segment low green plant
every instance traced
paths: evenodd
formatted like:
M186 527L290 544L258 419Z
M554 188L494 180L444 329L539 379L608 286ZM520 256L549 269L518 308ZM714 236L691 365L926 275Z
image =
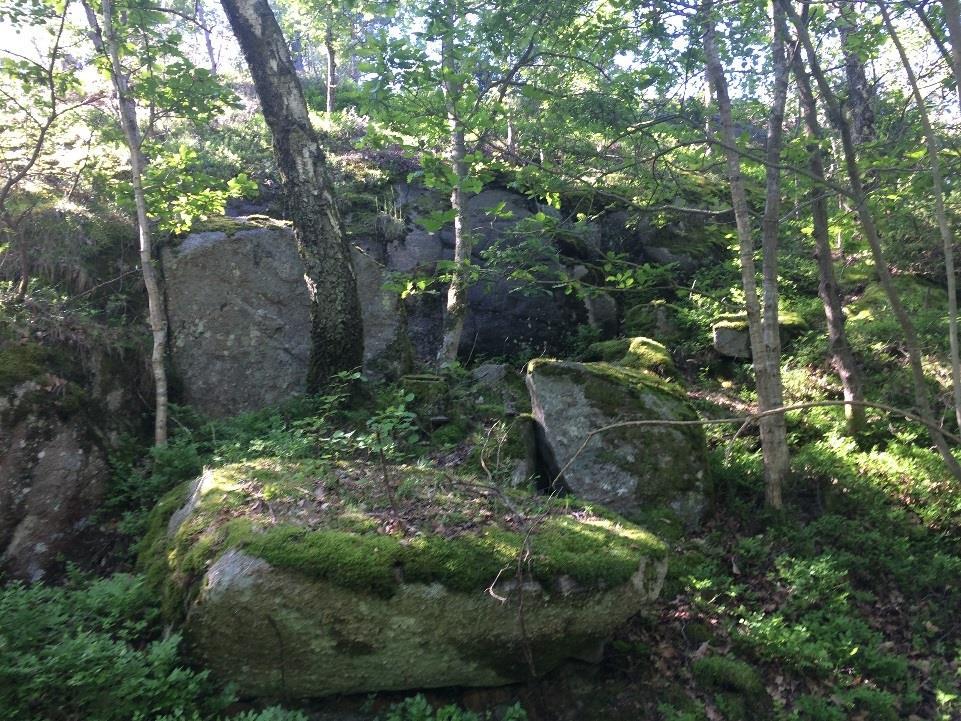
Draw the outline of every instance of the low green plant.
M418 694L392 706L380 721L488 721L495 717L489 712L479 714L451 704L435 709L422 694ZM502 721L526 721L528 716L519 703L515 703L497 717Z
M232 699L209 681L206 672L187 669L179 653L179 635L161 636L156 607L140 578L123 574L92 581L75 576L62 587L13 583L0 589L0 717L20 721L49 721L57 719L84 719L88 721L147 721L160 717L209 719L221 713Z

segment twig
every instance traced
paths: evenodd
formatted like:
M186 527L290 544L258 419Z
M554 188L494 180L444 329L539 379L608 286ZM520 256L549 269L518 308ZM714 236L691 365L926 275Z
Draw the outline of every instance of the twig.
M923 425L957 444L961 444L961 437L945 430L936 424L908 411L884 404L866 401L840 400L824 400L807 402L784 406L739 417L732 417L686 421L654 419L616 422L590 431L578 449L559 471L553 481L555 485L567 470L583 452L594 437L608 431L629 427L652 426L678 426L687 427L711 425L721 425L738 423L743 424L735 436L736 438L751 424L763 418L798 410L804 410L817 407L856 406L877 409L898 415L906 419Z

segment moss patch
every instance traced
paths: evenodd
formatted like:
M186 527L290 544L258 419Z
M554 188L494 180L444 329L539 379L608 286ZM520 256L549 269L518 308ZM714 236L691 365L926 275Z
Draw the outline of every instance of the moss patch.
M0 349L0 392L9 392L15 386L21 383L38 378L46 371L45 365L48 361L48 350L32 342L20 345L10 344Z
M643 558L662 557L666 549L653 534L613 515L600 515L571 499L551 503L536 494L483 487L472 478L455 478L437 471L394 465L387 470L390 481L405 490L399 496L400 517L393 513L383 485L382 468L359 463L326 465L311 461L287 462L265 459L207 471L197 493L197 505L172 537L167 537L165 522L184 499L184 488L166 497L155 512L140 560L153 580L172 601L165 604L169 610L180 605L169 586L182 587L201 574L210 563L228 549L239 549L282 568L361 592L390 597L401 582L440 583L451 590L466 592L483 590L498 576L511 578L530 526L531 575L546 585L565 575L586 587L606 588L629 582Z
M735 659L718 656L709 656L693 661L692 672L699 686L706 690L717 692L715 700L718 706L731 721L751 721L755 719L770 718L773 707L762 680L755 668L748 663Z
M733 330L748 330L748 322L746 313L737 313L723 314L716 317L711 326L717 328L725 328ZM808 325L800 314L789 311L780 311L778 317L778 323L781 330L790 333L796 333L807 329Z
M291 227L289 222L272 218L264 215L254 215L240 217L220 216L214 216L202 221L195 222L191 229L186 233L173 236L172 241L177 244L191 234L206 232L222 232L231 237L239 232L256 228Z

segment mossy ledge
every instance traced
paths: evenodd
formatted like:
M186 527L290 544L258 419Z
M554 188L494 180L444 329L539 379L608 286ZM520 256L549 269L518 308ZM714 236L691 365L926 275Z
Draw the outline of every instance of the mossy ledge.
M142 545L141 561L154 583L163 586L169 612L183 607L188 586L225 552L235 549L282 569L364 594L390 598L402 583L442 584L447 590L470 593L486 590L496 578L511 580L531 523L529 576L548 590L562 580L587 589L606 589L629 583L643 562L664 559L666 547L656 536L618 517L570 499L551 500L522 491L483 489L474 478L455 478L437 470L392 465L387 472L398 499L401 517L395 517L385 491L381 468L359 462L330 464L310 460L290 461L265 459L208 470L195 484L180 487L161 501L153 515L150 532Z

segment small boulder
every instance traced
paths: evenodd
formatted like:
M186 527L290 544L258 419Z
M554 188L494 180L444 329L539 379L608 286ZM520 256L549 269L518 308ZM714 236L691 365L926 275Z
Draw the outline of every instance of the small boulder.
M595 343L588 347L585 360L606 362L638 370L647 370L665 378L677 377L677 371L670 353L664 345L649 338L635 337Z
M591 431L623 421L693 421L698 419L680 387L647 371L601 363L584 363L539 359L529 363L527 381L538 430L540 448L553 478L562 473L560 482L580 499L600 503L629 516L666 506L673 509L687 525L696 525L706 506L707 457L703 434L700 426L655 424L623 427L599 434L583 447Z
M713 344L714 349L722 356L738 359L747 359L751 357L750 338L749 327L746 313L732 313L718 316L712 324ZM798 314L790 312L780 312L778 320L779 330L782 341L786 341L807 328L807 324Z
M664 343L671 344L681 339L682 333L678 324L677 307L662 300L656 300L651 302L638 304L626 310L623 320L623 331L625 335L655 338Z
M192 487L172 493L157 507L143 557L149 576L163 582L168 610L186 609L184 633L202 663L222 681L234 683L241 695L300 698L450 686L491 686L518 682L531 676L528 653L538 674L547 672L567 658L596 659L600 646L622 622L649 604L659 591L666 569L664 544L645 531L616 517L561 503L545 510L544 499L518 491L485 490L476 480L414 467L281 461L267 459L207 471ZM396 516L382 486L385 471L398 487ZM517 577L517 557L527 548L531 564ZM527 519L537 516L539 522L530 531ZM171 510L185 503L169 522Z

